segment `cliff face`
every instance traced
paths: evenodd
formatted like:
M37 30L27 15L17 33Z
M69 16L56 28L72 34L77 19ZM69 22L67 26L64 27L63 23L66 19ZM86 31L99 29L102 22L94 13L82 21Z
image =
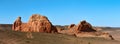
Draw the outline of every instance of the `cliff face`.
M16 20L13 25L12 27L14 27L12 29L16 31L29 32L27 31L32 32L47 32L45 33L57 32L57 30L48 19L46 16L44 16L37 14L33 14L30 18L28 22L26 23L22 23L22 21L20 20Z

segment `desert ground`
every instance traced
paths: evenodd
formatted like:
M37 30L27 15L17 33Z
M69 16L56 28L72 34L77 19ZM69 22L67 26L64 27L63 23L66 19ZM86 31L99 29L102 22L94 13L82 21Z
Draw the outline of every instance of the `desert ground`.
M120 28L115 27L117 28L107 27L98 27L102 29L101 31L108 32L112 35L115 40L110 40L102 38L94 38L90 37L84 38L86 37L80 37L82 38L73 36L63 34L51 33L43 33L35 32L37 33L32 33L33 38L31 38L31 39L26 37L26 34L28 33L24 32L18 32L10 30L13 29L11 27L13 26L10 24L0 24L0 44L119 44L120 42L120 36L119 38L120 34Z

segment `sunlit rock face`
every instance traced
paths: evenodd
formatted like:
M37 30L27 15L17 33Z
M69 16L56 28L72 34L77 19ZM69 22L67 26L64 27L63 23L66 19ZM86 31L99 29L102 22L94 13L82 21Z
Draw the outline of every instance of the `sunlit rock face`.
M13 25L14 28L12 29L16 31L29 32L27 31L34 32L47 32L45 33L57 32L57 31L56 27L53 26L51 22L50 22L46 16L44 16L37 14L33 14L30 18L28 22L26 23L22 23L22 21L20 25L16 24L16 22L19 23L21 21L15 21ZM20 28L19 29L19 27L20 27Z

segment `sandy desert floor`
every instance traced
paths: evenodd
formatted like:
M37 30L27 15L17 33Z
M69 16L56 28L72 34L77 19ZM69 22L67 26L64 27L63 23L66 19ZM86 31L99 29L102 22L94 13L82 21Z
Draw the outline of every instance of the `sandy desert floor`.
M120 41L120 28L111 28L107 29L107 28L101 31L106 32L107 32L111 34L115 40L116 40Z
M5 27L0 27L0 44L120 44L120 33L119 29L106 29L101 31L110 32L108 33L112 34L112 36L116 39L114 40L109 40L102 38L80 38L73 36L61 34L57 34L53 33L52 34L48 33L32 33L32 34L34 38L30 39L26 37L26 34L28 33L23 32L19 32L11 31L11 27L7 26L3 26Z

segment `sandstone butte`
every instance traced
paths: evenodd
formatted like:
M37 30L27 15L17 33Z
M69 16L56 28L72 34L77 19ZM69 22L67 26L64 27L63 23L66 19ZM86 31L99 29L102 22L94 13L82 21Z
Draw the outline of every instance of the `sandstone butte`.
M52 33L56 33L57 31L56 27L53 26L51 22L50 22L46 16L44 16L37 14L33 14L30 18L28 22L27 23L23 23L21 20L21 17L19 17L17 18L12 26L12 30L16 31L27 32L41 32Z
M21 17L19 17L17 18L12 26L12 30L16 31L27 32L40 32L51 33L55 33L55 32L63 34L72 35L76 36L77 37L100 37L108 39L110 39L114 40L114 38L108 33L102 32L98 32L97 29L93 28L92 25L84 20L82 21L77 25L73 24L69 25L67 30L63 29L63 30L60 28L58 28L52 25L52 24L48 19L46 16L44 16L37 14L33 14L30 18L28 22L27 23L23 23L21 20Z

